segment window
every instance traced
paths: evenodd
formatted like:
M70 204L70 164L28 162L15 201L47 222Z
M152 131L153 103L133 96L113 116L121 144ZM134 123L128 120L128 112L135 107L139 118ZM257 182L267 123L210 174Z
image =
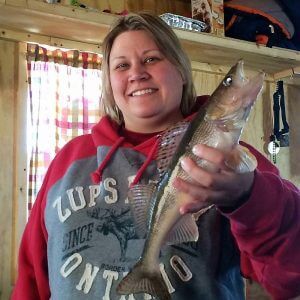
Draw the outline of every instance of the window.
M101 91L101 73L100 69L101 61L101 57L97 54L82 52L75 50L54 49L49 47L38 45L28 44L27 49L28 75L29 91L28 95L27 126L28 145L27 149L29 161L28 192L28 210L30 211L49 165L54 156L64 145L68 141L76 136L89 133L91 129L99 120L99 107Z

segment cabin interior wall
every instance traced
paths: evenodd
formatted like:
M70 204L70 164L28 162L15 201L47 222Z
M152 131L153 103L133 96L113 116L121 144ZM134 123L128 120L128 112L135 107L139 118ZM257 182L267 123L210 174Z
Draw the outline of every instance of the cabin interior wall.
M16 274L16 261L19 238L24 228L25 212L20 212L26 208L26 199L24 190L21 197L18 193L18 182L26 179L25 172L20 175L20 162L26 161L26 153L16 149L26 149L26 141L19 137L24 135L19 129L26 127L26 96L26 80L20 80L20 73L24 74L26 70L19 70L20 66L26 68L25 55L20 56L19 43L0 39L0 134L1 138L0 157L0 218L1 222L0 233L0 300L8 300ZM288 179L300 187L300 164L297 151L300 145L300 120L298 114L300 110L300 87L291 85L285 86L286 96L287 115L290 127L290 147L280 149L277 159L277 166L280 170L283 177ZM268 157L266 146L269 136L272 131L272 97L275 87L274 83L266 81L261 95L255 105L241 139L251 144ZM211 94L224 76L216 72L204 72L194 68L193 75L198 95ZM19 57L24 57L24 62L20 64ZM15 179L19 176L24 179Z

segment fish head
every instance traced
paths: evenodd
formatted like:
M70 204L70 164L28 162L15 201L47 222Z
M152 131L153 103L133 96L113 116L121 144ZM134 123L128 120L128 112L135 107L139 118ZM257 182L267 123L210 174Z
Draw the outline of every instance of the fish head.
M244 74L243 64L244 64L243 60L239 60L229 71L217 88L211 96L208 102L206 114L205 118L207 121L219 123L220 127L224 127L227 130L242 129L247 120L252 107L260 92L262 90L265 74L264 72L260 72L251 79L247 79Z

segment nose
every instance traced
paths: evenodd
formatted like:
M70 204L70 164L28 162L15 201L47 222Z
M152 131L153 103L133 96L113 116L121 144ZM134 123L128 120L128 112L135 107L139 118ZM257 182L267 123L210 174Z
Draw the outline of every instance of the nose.
M145 80L149 78L150 75L149 74L147 71L145 66L141 63L136 63L131 66L131 70L130 74L129 79L130 82L139 81Z

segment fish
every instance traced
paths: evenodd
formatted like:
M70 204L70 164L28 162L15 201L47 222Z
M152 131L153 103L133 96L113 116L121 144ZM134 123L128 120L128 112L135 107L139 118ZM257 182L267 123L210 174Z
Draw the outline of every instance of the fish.
M180 161L184 157L190 157L200 166L208 170L214 171L214 165L194 155L192 149L195 144L204 144L232 154L226 163L233 170L238 173L253 171L257 165L255 157L244 147L239 144L239 140L252 108L263 87L265 74L261 71L250 79L246 78L244 74L244 61L241 59L232 67L204 105L198 111L191 121L181 121L160 135L160 142L156 159L159 173L158 184L137 184L129 189L128 197L134 216L137 231L140 236L145 235L145 243L141 257L131 270L119 283L117 287L117 293L124 294L147 293L161 300L170 300L171 297L160 270L160 252L163 246L192 241L197 241L199 234L196 220L213 206L204 208L195 214L189 213L181 215L179 210L185 200L185 194L177 192L172 183L177 176L187 180L191 180L188 175L181 167Z

